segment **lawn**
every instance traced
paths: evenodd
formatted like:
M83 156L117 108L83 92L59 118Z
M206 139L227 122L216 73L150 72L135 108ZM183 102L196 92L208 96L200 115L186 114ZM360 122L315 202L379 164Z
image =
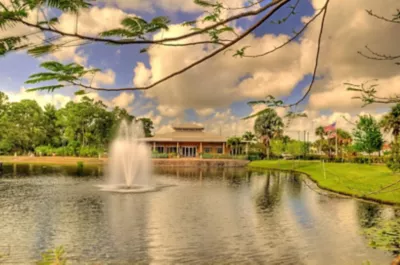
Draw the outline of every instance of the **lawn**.
M325 176L322 162L318 161L300 161L279 160L275 161L253 161L247 166L255 168L266 168L286 170L294 170L308 174L310 178L316 182L321 188L361 198L370 199L375 201L393 204L400 204L400 174L394 175L385 165L371 165L343 163L325 163Z

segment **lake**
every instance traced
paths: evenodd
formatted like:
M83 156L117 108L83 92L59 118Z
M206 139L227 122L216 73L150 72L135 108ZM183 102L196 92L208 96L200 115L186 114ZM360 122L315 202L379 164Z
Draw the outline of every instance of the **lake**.
M370 248L367 240L362 234L363 229L374 225L380 218L389 219L400 215L400 211L394 208L336 196L318 189L311 182L296 174L274 171L258 171L242 169L218 169L156 168L157 182L171 186L156 192L137 194L119 194L99 191L95 185L102 184L104 177L102 167L85 167L83 173L70 166L6 165L0 177L0 253L8 255L0 259L0 264L32 264L39 259L41 252L62 245L66 251L70 264L275 264L300 264L359 265L368 260L373 264L389 264L393 257L390 253Z

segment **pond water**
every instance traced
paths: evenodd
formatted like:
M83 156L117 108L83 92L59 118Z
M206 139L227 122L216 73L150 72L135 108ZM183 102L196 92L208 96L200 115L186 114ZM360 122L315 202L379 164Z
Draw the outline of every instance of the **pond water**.
M102 167L87 168L81 173L74 167L47 167L28 165L7 165L0 177L0 253L9 254L0 260L0 264L31 264L40 258L40 252L63 245L71 264L289 264L338 264L361 264L368 260L373 264L389 264L393 256L382 251L370 248L367 241L361 233L363 228L373 225L379 217L390 218L400 215L399 211L390 207L367 203L352 199L328 196L318 193L299 176L275 171L258 172L241 169L208 170L176 168L156 169L157 181L172 186L157 192L138 194L122 194L101 192L94 186L103 182Z

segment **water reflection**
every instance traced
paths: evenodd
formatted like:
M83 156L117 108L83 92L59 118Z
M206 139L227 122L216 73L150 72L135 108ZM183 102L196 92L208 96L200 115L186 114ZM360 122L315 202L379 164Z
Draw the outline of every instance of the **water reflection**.
M49 167L22 165L4 167L4 172L0 179L0 251L9 245L12 251L6 262L26 264L38 258L41 251L63 244L73 264L97 263L128 264L139 262L146 264L287 264L325 264L328 259L330 264L360 264L368 259L375 264L390 264L391 254L369 248L366 239L361 233L363 229L376 225L383 219L388 220L400 215L400 211L393 208L347 199L326 197L311 190L303 183L301 176L279 171L260 172L234 168L222 169L157 168L158 182L176 185L158 192L142 194L119 194L100 192L93 186L103 181L101 167L84 167L84 177L78 177L75 167Z

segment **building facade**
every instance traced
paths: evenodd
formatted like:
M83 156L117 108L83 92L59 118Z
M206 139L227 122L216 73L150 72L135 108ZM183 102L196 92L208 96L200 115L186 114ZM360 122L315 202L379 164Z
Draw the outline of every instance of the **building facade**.
M204 127L192 124L184 124L173 126L174 131L169 133L161 134L156 134L154 137L142 139L149 143L153 151L160 153L173 153L178 155L178 157L184 157L193 158L200 157L202 153L219 154L229 154L229 149L226 144L226 138L219 135L204 132Z

